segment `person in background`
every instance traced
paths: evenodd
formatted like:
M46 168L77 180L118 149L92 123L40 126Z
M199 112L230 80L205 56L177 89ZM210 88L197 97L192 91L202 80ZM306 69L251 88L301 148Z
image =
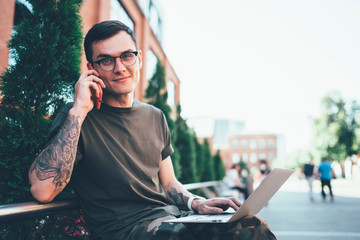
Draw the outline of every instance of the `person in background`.
M327 186L329 190L330 198L331 201L334 201L334 198L331 185L331 181L333 174L333 170L331 166L331 163L324 158L323 158L321 163L318 168L318 178L320 178L321 184L321 192L323 200L324 202L326 199L326 194L324 189L326 185Z
M268 163L265 159L261 159L263 160L260 160L260 167L259 165L260 171L260 178L261 182L270 172L270 169L268 165Z
M314 201L313 192L313 182L315 178L315 167L311 158L308 163L304 164L303 171L303 173L308 184L309 188L309 195L310 201Z
M246 183L243 182L242 179L239 174L240 172L240 165L236 164L233 164L230 170L228 170L227 174L226 172L225 181L227 185L230 189L235 189L237 190L244 195L245 201L248 197L248 191Z

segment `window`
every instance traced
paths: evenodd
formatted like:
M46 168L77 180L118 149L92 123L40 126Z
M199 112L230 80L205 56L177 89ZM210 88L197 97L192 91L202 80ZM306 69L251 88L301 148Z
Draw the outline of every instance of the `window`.
M246 141L245 139L241 141L241 145L242 149L247 149L248 145L247 139Z
M238 140L234 139L233 141L232 139L232 148L234 149L238 149L239 148L239 144Z
M233 155L232 153L232 162L236 164L240 162L240 155L238 153L234 153Z
M150 12L150 0L138 0L139 5L144 14L146 18L149 18Z
M134 23L130 17L122 6L118 0L111 0L110 5L110 19L113 20L118 20L122 22L133 30L134 30Z
M274 149L275 147L275 141L272 139L271 138L268 142L268 148L270 149Z
M257 161L257 154L255 153L251 153L250 158L250 162L252 163L256 163Z
M247 153L243 153L242 156L242 161L245 163L247 163L249 159L248 158L248 154Z
M255 139L252 139L250 142L250 148L252 149L256 149L257 147L257 143Z
M157 60L158 62L156 55L151 51L153 50L149 50L147 51L146 62L146 79L148 80L152 79L151 78L154 74L156 70Z
M260 149L264 149L266 147L266 143L264 139L260 139L259 142L259 147Z
M266 156L267 157L265 153L260 153L259 155L259 159L264 160L266 160Z
M167 84L167 88L168 96L167 102L170 107L175 107L175 87L174 83L170 80L168 80L166 84Z

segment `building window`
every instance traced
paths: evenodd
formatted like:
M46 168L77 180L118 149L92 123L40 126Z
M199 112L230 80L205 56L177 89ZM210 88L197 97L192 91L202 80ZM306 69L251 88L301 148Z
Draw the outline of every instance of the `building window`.
M264 153L260 153L259 155L259 159L262 160L266 160L266 154Z
M138 0L138 3L141 9L145 16L148 20L150 24L150 26L155 35L159 41L160 43L162 40L162 26L161 13L159 7L160 7L157 3L157 1L149 0Z
M255 153L251 153L250 158L250 162L252 163L256 163L257 161L257 154Z
M264 139L260 139L259 142L259 148L261 149L265 149L266 145L266 143Z
M238 149L239 148L239 144L238 140L234 139L233 141L232 139L232 148L234 149Z
M247 153L243 153L242 156L242 161L245 163L249 162L248 161L248 154Z
M128 14L122 6L120 2L117 0L111 0L110 5L110 19L113 20L118 20L120 21L129 27L134 31L134 23Z
M153 51L149 49L147 52L146 61L146 79L149 80L152 78L156 70L157 60L158 62L158 60L156 56L153 52Z
M235 165L236 164L240 162L240 155L237 153L233 153L232 156L232 161Z
M268 142L268 148L270 149L274 149L275 147L275 141L272 139L271 138Z
M150 15L150 0L138 0L139 5L146 18L148 19Z
M174 83L170 80L168 80L167 83L167 87L168 97L167 102L170 107L175 107L175 87Z
M247 139L246 141L245 139L241 141L241 145L242 149L247 149L248 145Z
M252 139L250 142L250 149L256 149L257 147L257 143L255 139Z

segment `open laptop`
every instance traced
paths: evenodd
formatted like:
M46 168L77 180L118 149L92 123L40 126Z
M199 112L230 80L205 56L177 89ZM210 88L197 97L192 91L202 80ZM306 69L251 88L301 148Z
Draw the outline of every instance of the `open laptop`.
M214 215L206 215L194 214L184 217L168 220L166 222L196 223L223 223L232 222L237 220L245 216L257 214L267 203L280 188L291 175L294 171L289 169L275 168L267 176L253 192L238 210L235 212L230 213L226 212L222 214Z

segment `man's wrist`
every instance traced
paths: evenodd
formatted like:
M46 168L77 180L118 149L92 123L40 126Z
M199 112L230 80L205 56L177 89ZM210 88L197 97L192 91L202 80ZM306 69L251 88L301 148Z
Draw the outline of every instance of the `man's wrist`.
M205 198L198 196L194 195L192 196L188 199L187 206L189 210L194 211L193 207L192 209L192 204L195 199L201 199L205 200Z

